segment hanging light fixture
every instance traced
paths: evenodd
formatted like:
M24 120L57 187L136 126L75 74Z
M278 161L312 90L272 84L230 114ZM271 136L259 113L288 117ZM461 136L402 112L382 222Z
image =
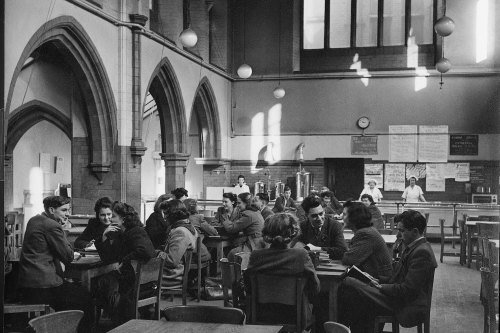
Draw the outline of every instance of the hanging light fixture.
M441 46L441 57L436 63L436 69L440 74L440 89L442 89L442 85L444 84L443 79L443 75L441 74L448 72L451 68L451 63L448 59L444 57L444 37L448 36L454 31L455 25L454 21L450 18L446 16L446 0L443 0L443 16L435 22L434 29L436 34L440 36L442 41Z
M191 48L195 46L197 42L198 38L196 33L192 28L191 30L190 9L190 0L187 0L187 13L186 17L187 21L187 28L182 31L179 36L181 43L184 47Z
M245 11L246 6L246 2L244 2L243 7L243 64L239 66L238 70L237 68L237 73L240 78L245 79L249 78L252 74L252 69L250 65L246 64L246 50L245 46L246 42L246 26L245 15L246 9Z
M279 3L279 9L278 38L278 86L274 89L273 94L275 98L280 99L284 97L286 93L284 89L280 86L280 82L281 64L281 53L280 55L281 47L281 0Z

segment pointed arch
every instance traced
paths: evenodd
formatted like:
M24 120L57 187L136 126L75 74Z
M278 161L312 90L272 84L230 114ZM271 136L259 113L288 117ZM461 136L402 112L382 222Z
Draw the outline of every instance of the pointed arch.
M200 82L197 88L191 112L191 117L193 117L196 112L199 122L198 127L199 125L201 140L201 157L211 159L220 158L221 152L221 141L219 115L214 92L208 79L205 75Z
M87 111L85 115L86 125L90 145L89 160L91 166L109 166L114 158L114 150L117 140L116 106L111 87L104 65L91 39L77 20L70 16L60 16L42 25L31 38L24 49L18 62L12 77L6 102L6 112L9 112L15 85L25 62L39 47L48 44L55 47L70 67L75 76L75 80L79 83Z
M172 66L167 58L163 58L154 70L147 89L156 102L159 114L161 131L161 138L162 153L170 154L175 153L187 153L187 129L185 111L180 86Z

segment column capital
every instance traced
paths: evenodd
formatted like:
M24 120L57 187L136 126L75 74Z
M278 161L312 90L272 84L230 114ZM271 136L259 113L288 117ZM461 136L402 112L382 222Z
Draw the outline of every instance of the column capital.
M189 160L190 156L190 154L184 153L161 153L159 154L161 158L161 159L165 161L166 162L173 161L177 161L181 162L183 161L185 162Z

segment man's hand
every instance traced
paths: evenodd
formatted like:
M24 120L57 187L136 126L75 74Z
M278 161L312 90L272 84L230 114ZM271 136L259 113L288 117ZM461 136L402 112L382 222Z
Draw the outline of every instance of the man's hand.
M311 251L321 251L321 247L318 247L310 243L306 245L309 249Z
M378 289L381 289L381 285L377 282L379 281L373 280L371 282L370 280L370 284L373 288L374 287Z

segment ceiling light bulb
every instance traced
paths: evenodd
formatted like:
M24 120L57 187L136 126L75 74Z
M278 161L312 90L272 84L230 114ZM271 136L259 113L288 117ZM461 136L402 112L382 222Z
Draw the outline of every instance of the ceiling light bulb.
M451 68L451 63L448 59L443 57L444 58L439 59L436 64L436 70L441 73L445 73L449 71Z
M247 64L243 64L237 69L237 73L239 77L245 79L249 78L252 74L252 68Z
M274 89L273 94L275 98L280 99L284 97L285 95L285 91L282 87L278 86L278 87Z
M446 16L443 16L435 23L434 28L437 34L440 36L444 37L448 36L454 31L455 25L454 21L450 18Z
M184 47L186 47L190 48L195 46L197 42L198 38L197 35L193 29L189 28L188 28L181 32L179 36L181 42Z

